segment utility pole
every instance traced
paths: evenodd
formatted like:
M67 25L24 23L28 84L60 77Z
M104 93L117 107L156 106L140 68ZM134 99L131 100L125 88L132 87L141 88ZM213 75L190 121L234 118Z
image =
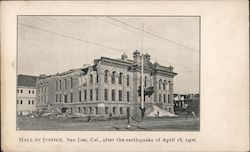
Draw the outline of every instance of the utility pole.
M143 30L144 26L142 23L142 30L141 49L142 52L141 57L141 122L142 120L143 122L145 109L144 104L144 61L143 46Z

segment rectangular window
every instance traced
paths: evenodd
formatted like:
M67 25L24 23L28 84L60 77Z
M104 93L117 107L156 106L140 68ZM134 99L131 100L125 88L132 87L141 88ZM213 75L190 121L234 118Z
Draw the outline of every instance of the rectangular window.
M79 100L81 103L81 91L79 91Z
M59 80L59 87L61 91L61 80Z
M129 75L127 75L127 86L129 86Z
M96 76L96 83L98 83L99 79L98 74Z
M67 103L67 95L64 95L64 102Z
M65 84L64 88L67 89L67 79L64 80L64 86Z
M93 90L90 90L90 101L94 100L93 99Z
M117 108L113 107L113 114L116 114L116 109Z
M123 107L120 107L120 114L123 114Z
M159 102L161 102L161 94L159 94Z
M96 89L96 101L98 101L98 89Z
M56 102L58 102L58 95L56 93Z
M119 101L122 101L122 92L123 91L119 90Z
M170 103L170 99L169 98L170 98L168 94L168 98L167 97L168 103Z
M105 114L108 114L108 107L105 107Z
M104 92L104 100L107 101L108 101L108 89L105 89Z
M23 90L21 90L21 93L23 93Z
M84 99L86 102L87 98L87 90L84 90Z
M57 80L55 86L57 92L58 89L58 83Z
M128 90L127 95L127 101L130 102L130 94Z
M73 78L71 76L71 88L73 88Z
M166 95L164 93L163 98L165 104L166 101Z
M73 93L71 92L70 94L71 98L71 102L73 102Z
M59 96L59 102L63 101L61 99L61 93Z
M31 93L30 89L29 92L28 90L29 94Z
M112 90L112 101L115 101L115 90Z
M20 104L23 104L23 101L21 99Z

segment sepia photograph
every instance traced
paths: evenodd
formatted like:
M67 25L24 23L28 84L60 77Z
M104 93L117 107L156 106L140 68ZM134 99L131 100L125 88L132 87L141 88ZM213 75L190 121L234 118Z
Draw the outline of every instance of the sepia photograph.
M200 30L201 16L133 16L103 15L97 16L77 15L18 15L17 20L17 68L16 109L16 131L23 131L200 131L200 93Z

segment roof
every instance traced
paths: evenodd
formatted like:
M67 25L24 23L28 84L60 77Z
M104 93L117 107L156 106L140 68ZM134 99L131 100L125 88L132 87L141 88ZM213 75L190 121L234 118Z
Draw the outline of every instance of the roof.
M36 82L38 77L37 76L25 75L18 75L17 78L17 86L23 86L32 87L36 87Z

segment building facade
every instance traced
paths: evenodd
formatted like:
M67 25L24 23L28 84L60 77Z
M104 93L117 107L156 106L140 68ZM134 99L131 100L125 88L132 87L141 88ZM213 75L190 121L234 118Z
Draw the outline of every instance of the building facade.
M17 111L17 115L24 116L36 111L36 83L37 77L33 76L25 75L18 75L17 80L17 107L16 105Z
M120 59L113 59L105 57L94 60L94 65L88 65L78 69L75 69L49 76L41 75L37 83L37 108L40 112L47 104L52 104L58 108L63 112L68 113L80 113L88 115L108 116L112 113L112 116L127 116L128 111L131 115L135 116L140 114L140 106L141 100L137 91L141 84L141 69L140 67L141 55L139 51L135 51L133 54L133 60L128 59L127 55L123 54ZM147 108L153 104L157 105L163 109L173 113L174 112L173 93L173 78L177 74L173 72L173 66L166 67L158 64L157 62L153 64L150 60L150 55L146 53L144 56L144 87L146 88L152 86L154 89L152 96L146 96L145 101L145 107Z

